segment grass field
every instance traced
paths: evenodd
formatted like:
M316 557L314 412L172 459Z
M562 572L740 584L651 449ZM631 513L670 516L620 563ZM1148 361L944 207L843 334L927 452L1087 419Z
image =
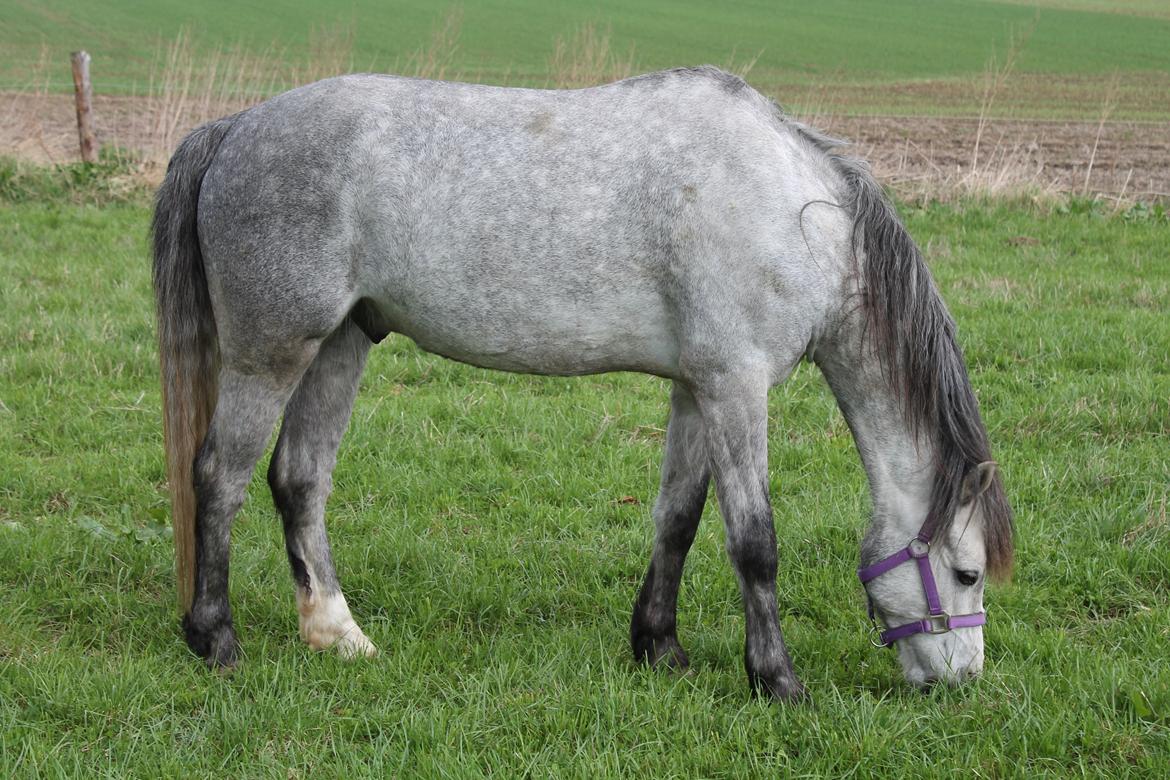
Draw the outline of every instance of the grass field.
M995 109L1000 114L1039 108L1046 117L1096 117L1107 99L1115 103L1114 118L1164 118L1170 115L1170 15L1154 3L1136 0L1111 8L1109 3L1074 0L1044 2L1037 6L981 0L892 0L880 3L834 0L816 3L747 1L727 4L649 0L635 4L605 0L583 3L538 0L438 5L422 0L386 3L369 0L290 1L276 14L267 5L215 0L163 0L146 4L121 0L88 3L83 13L72 0L0 0L0 91L46 84L54 90L69 90L68 51L86 47L94 56L94 80L99 93L144 93L161 66L161 49L182 30L190 32L203 55L225 48L266 63L256 88L271 84L271 71L331 58L345 69L401 71L428 41L432 29L452 7L461 16L460 35L445 47L452 77L500 83L545 85L557 39L567 40L585 24L612 31L610 47L640 70L708 62L741 67L754 60L753 83L791 103L811 100L809 89L833 93L833 109L874 112L970 114L979 112L981 92L975 87L993 54L1002 62L1014 36L1027 35L1018 60L1019 88L1009 84ZM1060 96L1048 102L1034 100L1039 93Z
M209 674L181 643L175 614L146 243L149 204L91 169L26 173L0 168L0 688L0 776L535 776L726 777L799 775L1030 776L1044 774L1160 777L1170 763L1170 528L1167 522L1170 418L1170 263L1165 212L1139 207L1111 216L1085 200L1045 208L1018 202L907 206L902 211L926 252L960 327L973 378L1017 514L1019 546L1015 583L990 590L986 677L968 689L908 691L892 656L868 646L862 595L853 573L866 510L864 476L845 426L816 370L806 365L772 395L771 480L780 542L782 623L814 705L782 708L748 698L741 665L742 615L715 505L709 506L684 578L679 626L695 672L681 679L634 667L627 648L628 613L647 560L667 393L663 381L632 375L550 380L489 373L427 355L396 338L374 350L336 476L329 517L340 573L357 618L384 654L350 665L300 646L278 520L260 475L236 525L232 598L247 660L230 678Z

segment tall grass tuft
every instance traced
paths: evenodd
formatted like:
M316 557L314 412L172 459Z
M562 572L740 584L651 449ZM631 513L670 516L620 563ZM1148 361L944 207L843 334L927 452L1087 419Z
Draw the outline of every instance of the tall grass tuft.
M462 26L462 11L458 8L452 8L447 11L432 28L429 40L425 46L421 47L410 55L400 73L418 78L440 80L459 77L454 70L455 59L459 51Z
M38 56L24 87L5 96L0 118L5 133L20 139L20 151L32 153L28 155L35 158L43 156L51 165L60 162L45 139L44 119L50 98L49 85L51 81L50 50L47 44L42 44Z
M1117 103L1117 94L1119 87L1119 73L1115 70L1108 84L1103 101L1099 120L1090 157L1086 168L1086 172L1081 194L1083 198L1089 196L1089 188L1093 169L1103 129L1116 107Z
M568 39L558 36L548 63L548 85L556 88L569 89L586 87L618 80L634 75L637 70L633 43L626 54L617 53L611 46L611 30L608 26L602 29L593 24L587 24L580 27Z
M968 179L965 183L974 189L980 189L986 186L988 177L987 172L980 170L980 154L983 136L996 99L1015 67L1019 56L1035 28L1037 22L1035 17L1030 26L1022 31L1013 31L1009 39L1008 49L1002 63L998 62L997 58L993 52L985 68L983 79L983 89L977 130L972 150L971 164L967 175ZM993 173L990 177L991 181L1003 182L1002 165L999 174Z

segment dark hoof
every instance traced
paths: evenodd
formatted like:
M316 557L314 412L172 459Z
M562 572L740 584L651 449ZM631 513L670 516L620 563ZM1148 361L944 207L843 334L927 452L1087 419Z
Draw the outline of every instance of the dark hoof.
M647 665L653 668L681 672L686 671L689 666L689 659L675 636L671 635L656 638L646 635L632 637L632 647L634 655L636 661Z
M748 672L749 686L754 695L785 703L800 704L811 703L811 698L805 686L794 676L778 676L766 677Z
M231 670L239 663L239 645L230 618L205 628L197 625L189 613L183 619L183 628L186 641L191 650L204 659L209 668L220 671Z

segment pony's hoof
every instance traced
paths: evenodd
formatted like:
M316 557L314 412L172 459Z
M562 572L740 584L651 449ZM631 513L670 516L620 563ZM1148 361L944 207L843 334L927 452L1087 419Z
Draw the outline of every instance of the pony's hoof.
M354 660L362 658L372 658L378 655L378 649L355 624L351 631L337 639L334 646L339 656L345 660Z
M769 678L759 675L749 675L749 686L754 695L768 698L773 701L789 704L806 704L811 703L811 697L806 687L794 676L783 676L779 675Z
M230 619L207 628L197 625L188 613L183 620L183 628L186 641L191 650L202 658L210 669L217 671L229 671L235 668L239 662L240 648Z
M375 657L378 652L376 646L370 641L352 618L339 621L330 621L317 614L302 621L300 629L301 638L309 647L316 651L335 650L342 659L350 660L365 657Z
M689 666L689 659L675 635L668 635L656 639L648 636L636 637L632 643L635 660L652 668L660 670L667 670L681 673L686 672Z
M353 619L344 598L339 592L330 594L318 595L303 589L297 589L297 600L299 619L299 633L302 640L314 650L319 651L334 649L340 657L346 660L376 656L377 649Z

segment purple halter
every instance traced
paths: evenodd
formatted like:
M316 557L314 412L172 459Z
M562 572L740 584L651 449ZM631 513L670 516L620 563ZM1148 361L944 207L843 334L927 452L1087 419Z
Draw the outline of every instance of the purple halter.
M949 615L942 609L937 587L928 557L934 530L929 516L915 538L911 539L905 548L871 565L858 569L858 575L863 585L904 563L912 560L916 562L921 579L930 615L920 620L882 631L877 623L872 599L867 594L868 614L874 631L879 633L879 642L874 642L875 646L888 647L898 640L920 633L941 634L955 629L981 626L986 623L986 613L982 612L953 616Z

